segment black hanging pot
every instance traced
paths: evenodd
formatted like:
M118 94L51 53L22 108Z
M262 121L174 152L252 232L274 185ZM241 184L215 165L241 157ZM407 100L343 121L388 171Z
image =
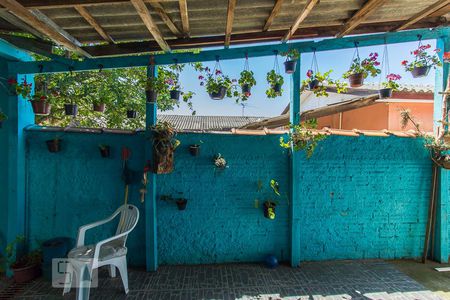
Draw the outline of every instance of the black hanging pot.
M49 152L54 153L59 152L61 149L61 140L59 139L55 139L51 140L47 140L46 142L47 146Z
M319 80L315 79L311 81L308 84L310 90L313 90L319 86L320 82Z
M362 73L355 73L357 74L353 74L348 77L349 83L351 88L352 87L359 87L363 85L364 83L364 74Z
M287 74L291 74L295 72L295 69L297 64L297 60L289 60L284 62L285 70L285 71Z
M243 95L244 94L251 93L251 88L249 84L243 84L241 87Z
M134 110L127 110L127 118L133 119L136 118L137 114L138 113Z
M189 151L192 156L199 156L200 152L200 145L192 145L189 147Z
M176 202L177 205L179 210L185 210L186 208L187 203L187 199L181 198L182 199L178 199Z
M75 104L64 104L65 114L67 116L76 116L78 112L78 106Z
M226 87L222 86L221 85L218 92L215 92L209 93L210 98L214 100L221 100L225 97L227 89Z
M99 146L99 150L100 150L101 157L106 158L110 157L110 146Z
M392 88L384 88L379 90L379 96L381 99L386 98L391 98L392 96L393 91Z
M146 101L150 103L155 103L157 101L157 97L158 95L157 91L151 90L146 90Z
M281 92L281 84L277 83L276 84L272 86L273 91L277 93Z
M181 92L178 90L171 90L170 93L170 99L175 100L179 100Z
M422 67L414 67L411 73L413 77L413 78L417 78L426 77L428 74L431 68L430 66L426 66Z

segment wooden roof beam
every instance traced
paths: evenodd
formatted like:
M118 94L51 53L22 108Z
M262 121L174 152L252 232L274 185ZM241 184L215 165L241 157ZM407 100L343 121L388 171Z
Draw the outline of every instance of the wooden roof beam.
M229 0L228 3L227 19L225 37L225 47L227 47L230 45L232 29L234 17L234 13L236 5L237 0Z
M360 24L372 13L378 8L382 6L387 0L368 0L343 26L339 33L335 35L338 38L342 37L348 34Z
M36 9L40 9L71 8L76 5L82 5L86 7L93 6L98 6L112 4L125 4L129 3L129 0L26 0L21 2L24 7ZM146 3L152 3L174 1L172 0L145 0Z
M275 18L278 14L281 9L281 8L283 1L284 0L275 0L275 3L268 18L265 23L264 28L263 26L263 31L267 31L269 29L273 22Z
M189 37L190 33L189 19L188 14L187 0L179 0L179 5L181 17L182 22L183 32L186 37Z
M0 18L1 18L18 28L35 36L39 38L44 39L46 38L46 36L18 18L14 15L10 13L5 9L1 9L3 10L0 10Z
M416 14L409 19L403 24L395 28L394 31L398 31L406 29L412 25L418 22L432 14L437 11L444 8L445 7L450 4L450 0L440 0Z
M102 27L89 12L84 6L80 5L75 5L74 7L83 18L92 26L103 39L109 43L113 43L115 42L113 39Z
M290 28L288 32L282 40L285 41L289 40L295 33L301 24L307 17L313 9L320 1L321 0L308 0L305 6L302 11L298 16L294 23Z
M70 41L54 28L50 26L46 23L42 21L30 12L30 11L15 0L0 0L0 4L11 12L28 25L32 27L46 36L58 44L62 45L68 49L87 57L91 57L89 53L82 49L77 45Z
M154 22L150 14L146 5L143 1L144 0L130 0L133 5L144 23L150 33L154 38L163 51L170 51L170 47L169 46L162 35L157 26Z
M151 2L150 4L163 21L175 36L180 37L182 36L182 33L174 23L163 7L159 2Z

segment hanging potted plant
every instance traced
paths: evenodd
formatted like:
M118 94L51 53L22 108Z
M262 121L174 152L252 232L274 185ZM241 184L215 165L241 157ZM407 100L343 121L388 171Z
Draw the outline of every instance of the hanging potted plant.
M286 57L286 61L284 63L285 68L285 72L288 74L291 74L295 72L295 67L296 69L297 62L300 57L300 54L298 50L294 48L295 49L290 49L286 52L282 52L281 55Z
M288 138L286 142L284 137L280 137L280 145L282 148L291 149L295 151L300 151L305 150L308 159L312 156L317 146L319 141L323 140L326 136L313 131L313 129L317 128L317 119L313 119L300 123L302 124L291 126L291 130L288 134Z
M3 122L7 120L8 117L7 116L4 112L0 111L0 128L2 128L2 126Z
M109 145L101 144L99 145L99 149L101 156L101 157L106 158L110 157L110 147Z
M244 70L240 73L240 77L238 81L238 83L241 88L241 95L240 97L241 101L246 101L251 95L251 89L255 84L256 86L256 81L254 77L254 73L249 68L248 56L246 55L245 59Z
M105 101L99 100L94 100L93 105L93 110L94 112L98 112L103 113L105 111L106 105L104 102Z
M51 106L48 100L48 97L42 92L35 92L35 94L31 97L30 102L31 103L34 114L39 115L46 115L50 114L51 108Z
M381 73L381 70L376 67L381 63L377 61L378 57L378 53L370 53L369 57L361 61L357 47L356 49L357 58L353 59L351 66L348 71L344 73L343 78L348 79L351 87L361 87L364 83L364 79L369 76L374 77Z
M5 253L5 259L7 266L9 266L13 273L13 278L16 283L25 283L30 281L40 276L41 272L42 254L40 250L35 250L24 255L18 255L16 249L18 245L25 243L25 237L21 236L17 236L15 240L6 246L4 253Z
M284 82L284 78L274 70L270 70L267 74L266 78L269 85L269 87L266 91L266 94L268 98L275 98L281 96L283 91L282 86Z
M179 76L180 74L183 70L185 65L176 63L169 67L171 71L170 70L167 74L166 83L168 86L170 94L170 99L174 100L179 101L181 93L181 89L179 80Z
M166 82L165 84L163 76L164 75L159 72L158 73L158 75L153 77L148 77L145 82L146 101L150 103L154 103L157 101L158 95L160 92L164 91L167 87ZM158 68L158 72L159 71L163 68Z
M393 91L397 91L399 89L399 85L396 81L400 80L401 76L400 75L391 73L386 76L387 81L383 82L382 84L383 88L379 90L379 96L382 100L384 98L388 98L392 97L392 95Z
M332 70L330 70L322 74L322 73L318 72L314 73L312 70L308 70L306 76L307 74L307 79L303 80L302 83L301 91L308 90L312 91L318 98L323 96L328 97L329 95L327 91L327 87L332 86L336 86L336 93L343 93L347 91L347 84L338 80L333 80L330 76Z
M153 137L153 151L154 173L159 174L165 174L173 172L173 158L175 149L180 145L180 141L175 138L176 134L176 131L172 124L168 122L159 122L154 126L152 127Z
M127 118L131 119L135 119L137 116L137 110L138 104L136 102L132 102L128 104L128 107L126 111Z
M57 137L51 140L47 140L46 142L47 146L49 152L54 153L60 152L61 148L61 141L63 141L59 138Z
M220 65L219 61L217 58L215 67L212 71L209 67L205 67L200 63L194 64L194 68L202 73L198 78L200 81L200 85L206 87L206 90L212 100L221 100L225 97L239 96L237 91L235 90L234 85L235 79L230 79L230 77L223 74Z
M434 49L435 54L430 54L426 51L431 48L431 44L422 45L419 41L419 45L417 49L410 52L414 57L414 61L410 62L406 60L402 61L401 63L404 67L406 71L411 73L414 78L426 77L432 67L434 68L442 66L442 64L437 54L441 49Z

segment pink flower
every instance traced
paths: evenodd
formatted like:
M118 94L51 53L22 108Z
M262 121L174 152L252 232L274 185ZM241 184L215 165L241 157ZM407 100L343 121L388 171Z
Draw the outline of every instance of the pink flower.
M405 66L408 62L407 60L404 60L400 63Z
M219 70L216 70L215 73L215 75L219 75L223 73Z
M245 95L246 97L250 97L251 95L251 93L250 92L246 92Z
M386 77L387 80L392 81L400 80L401 78L401 76L397 74L391 73L392 74L388 74Z
M380 64L380 62L376 61L374 63L375 66L379 66Z
M203 80L204 78L205 77L201 75L199 76L198 77L199 80Z
M209 69L211 68L207 67L206 66L205 71L209 72L211 70Z
M311 78L313 75L313 71L312 70L308 70L306 74L308 78Z

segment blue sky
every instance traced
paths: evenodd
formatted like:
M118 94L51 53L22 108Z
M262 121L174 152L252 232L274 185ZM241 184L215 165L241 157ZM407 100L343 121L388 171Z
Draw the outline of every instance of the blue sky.
M290 75L284 74L283 58L279 57L280 68L285 79L283 96L273 99L267 99L265 92L267 88L266 73L272 69L274 62L274 56L254 58L249 59L250 68L255 74L257 85L252 88L252 95L247 102L245 116L264 116L269 117L279 115L289 102L291 84ZM198 75L190 66L186 67L180 77L183 88L195 92L193 103L198 115L219 115L242 116L242 106L235 103L234 99L229 98L219 101L210 99L204 88L199 85ZM410 52L418 46L417 42L388 45L388 50L390 66L390 72L400 74L402 78L399 84L434 84L434 72L430 72L429 77L414 80L410 74L405 72L400 64L403 59L411 59ZM345 50L318 52L316 55L319 67L319 71L323 72L333 69L331 77L338 80L348 68L354 53L354 48ZM244 58L235 60L221 61L222 70L225 74L237 79L244 66ZM381 62L384 45L360 48L360 58L365 58L372 52L379 52ZM301 74L303 80L306 76L306 72L311 67L312 54L308 53L301 56L302 60ZM173 111L162 113L169 114L191 114L186 105L182 104ZM374 78L370 77L365 81L379 83L380 77ZM422 42L429 43L434 50L435 40ZM206 66L214 67L215 62L206 62Z

